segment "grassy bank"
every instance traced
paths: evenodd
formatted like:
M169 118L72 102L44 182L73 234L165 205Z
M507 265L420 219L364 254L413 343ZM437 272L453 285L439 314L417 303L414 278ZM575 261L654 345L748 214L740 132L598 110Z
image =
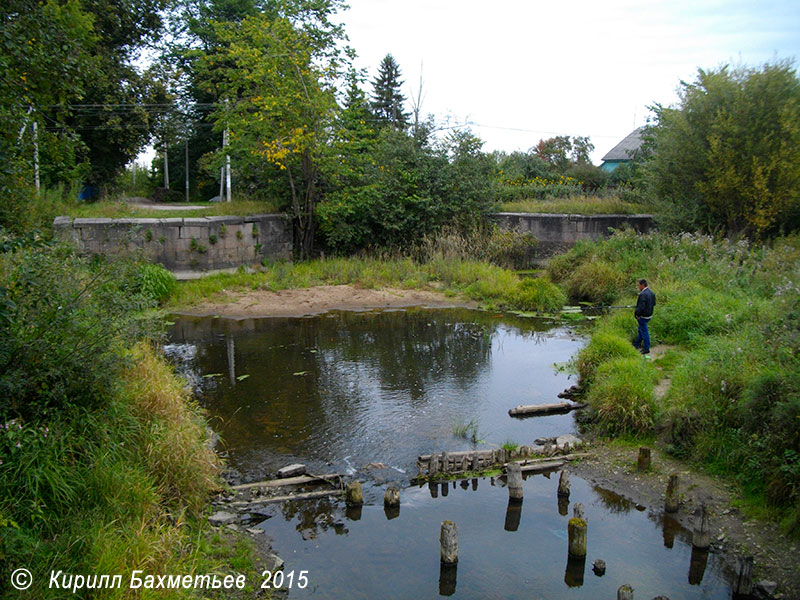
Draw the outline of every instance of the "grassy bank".
M75 202L65 203L64 210L69 211L63 214L75 217L90 218L156 218L179 217L230 216L242 216L271 213L277 212L274 205L264 202L244 200L233 201L229 203L221 202L196 202L185 204L185 206L199 207L195 209L182 208L181 203L169 203L164 206L174 205L174 209L168 210L149 208L145 205L136 205L128 202L107 200L95 202Z
M424 263L409 259L390 259L351 257L323 259L302 263L280 263L271 265L256 273L219 274L180 284L169 299L166 308L176 310L188 308L206 299L219 300L226 291L262 289L272 291L294 288L305 288L322 285L352 285L365 288L396 287L403 289L428 289L477 301L488 308L527 311L559 311L567 299L560 290L546 278L521 278L512 271L483 262L452 258L434 257Z
M500 211L505 212L539 213L558 214L582 214L586 215L603 214L640 214L652 212L651 207L626 201L616 196L601 197L597 196L582 196L578 195L562 198L530 199L524 199L500 203Z
M0 253L0 395L4 400L0 409L0 569L7 574L23 566L32 572L34 585L19 598L76 597L71 590L47 589L51 571L77 575L122 574L122 587L92 592L92 598L173 598L194 596L190 590L127 590L131 572L138 569L153 575L246 572L250 550L245 543L226 544L210 535L202 513L210 493L220 487L218 459L206 443L207 427L200 410L185 391L184 386L150 343L130 341L156 332L159 324L150 311L155 303L135 264L85 260L62 248L31 247Z
M25 211L20 213L9 227L13 227L17 233L24 233L33 229L37 229L43 232L50 232L55 216L69 216L75 218L153 218L186 217L221 216L227 215L240 216L279 212L273 203L245 199L235 200L230 203L202 202L188 204L201 207L195 210L181 210L182 203L175 203L175 210L158 210L151 208L136 206L120 200L105 200L93 202L81 201L77 199L78 189L55 188L42 190L41 195L28 198L26 202Z
M575 301L635 304L635 280L645 276L659 299L650 329L652 341L677 347L655 365L641 358L630 345L636 329L630 310L614 311L599 322L589 343L575 361L583 381L589 385L588 399L593 408L596 427L611 435L659 435L672 453L739 483L752 509L780 518L788 531L800 533L800 272L800 237L783 238L766 247L685 234L680 236L620 234L599 243L580 243L565 255L552 259L547 271ZM668 376L672 378L667 394L658 400L653 392L656 381Z

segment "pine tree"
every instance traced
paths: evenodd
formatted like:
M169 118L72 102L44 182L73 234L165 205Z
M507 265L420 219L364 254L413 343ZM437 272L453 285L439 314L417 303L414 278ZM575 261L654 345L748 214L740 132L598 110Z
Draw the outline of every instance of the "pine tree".
M399 66L391 54L387 54L381 62L378 74L373 82L373 90L371 101L372 114L379 125L391 125L399 129L405 129L408 124L408 114L403 109L406 99L400 90L404 82L400 78L400 70Z

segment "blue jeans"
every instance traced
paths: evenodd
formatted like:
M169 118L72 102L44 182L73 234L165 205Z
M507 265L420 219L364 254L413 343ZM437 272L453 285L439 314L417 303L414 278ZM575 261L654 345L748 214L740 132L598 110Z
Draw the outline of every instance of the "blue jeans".
M637 318L638 326L638 334L636 339L632 344L637 348L641 346L644 351L650 351L650 339L648 327L649 319Z

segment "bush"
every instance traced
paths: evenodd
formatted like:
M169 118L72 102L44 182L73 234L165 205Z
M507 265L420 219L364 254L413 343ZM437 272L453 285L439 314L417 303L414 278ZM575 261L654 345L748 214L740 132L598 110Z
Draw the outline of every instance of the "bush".
M698 70L696 81L681 84L679 107L673 108L656 106L657 123L647 133L652 139L652 156L644 166L648 192L661 207L661 224L674 230L721 232L763 239L795 230L800 226L800 132L796 125L800 118L800 80L790 62L781 62L757 68L730 69L726 66L710 71Z
M641 360L631 342L615 333L604 331L599 331L592 336L588 345L581 350L576 361L579 374L584 385L593 381L596 371L600 365L612 359L619 358L635 358Z
M611 435L632 434L637 435L651 432L654 425L653 385L656 371L640 356L626 358L616 358L603 363L597 368L593 383L587 397L587 401L595 410L600 427Z
M136 278L141 293L159 304L163 304L167 300L174 290L177 285L177 281L174 275L164 267L158 264L143 262L138 267L138 271Z
M154 302L139 291L130 263L88 259L79 256L68 247L46 247L20 250L0 255L0 287L3 291L4 318L0 322L0 396L5 400L0 407L0 418L23 417L27 419L76 407L96 407L108 399L114 379L121 365L117 351L126 340L156 333L156 323L141 316L143 309L153 306Z
M512 296L512 303L515 308L527 311L532 311L555 312L561 309L566 303L566 296L557 286L545 278L527 278L522 280Z
M613 264L603 260L592 260L580 264L567 278L564 284L570 299L574 301L586 301L603 304L612 304L630 281L628 277Z

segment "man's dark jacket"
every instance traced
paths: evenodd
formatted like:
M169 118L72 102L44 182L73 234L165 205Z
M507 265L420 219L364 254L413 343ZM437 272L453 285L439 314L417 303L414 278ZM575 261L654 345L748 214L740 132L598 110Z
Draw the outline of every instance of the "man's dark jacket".
M654 307L656 303L655 294L648 288L644 289L639 293L635 310L635 318L644 318L648 319L652 317Z

